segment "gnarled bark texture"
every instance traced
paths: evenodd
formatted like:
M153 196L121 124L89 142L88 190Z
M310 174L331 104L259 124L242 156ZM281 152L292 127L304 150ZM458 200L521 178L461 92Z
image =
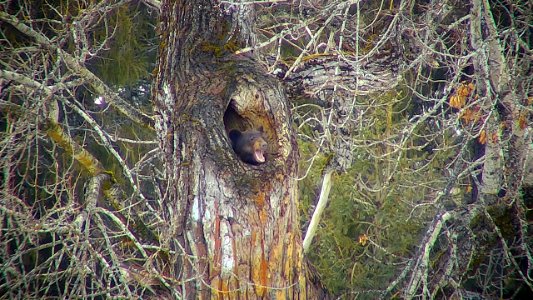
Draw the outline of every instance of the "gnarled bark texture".
M165 170L168 181L163 205L167 213L165 220L169 224L160 235L169 248L183 254L172 260L168 272L182 283L182 297L206 299L210 297L292 299L306 299L306 282L302 264L301 238L298 226L296 178L297 168L297 147L290 121L290 113L283 89L275 78L264 75L265 71L248 58L224 56L224 48L231 44L225 38L228 25L210 1L179 1L176 3L162 2L162 45L158 73L154 83L153 98L157 108L156 125L161 148L164 152ZM256 167L241 161L233 151L228 136L229 130L259 128L264 128L269 147L267 162Z

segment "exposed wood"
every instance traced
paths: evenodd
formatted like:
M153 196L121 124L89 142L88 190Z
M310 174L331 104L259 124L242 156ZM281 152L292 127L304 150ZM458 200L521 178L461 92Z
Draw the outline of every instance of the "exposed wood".
M319 199L307 230L303 243L303 249L304 253L307 253L314 236L316 235L316 231L322 214L328 202L329 197L329 193L332 185L331 176L334 170L330 169L332 170L327 170L323 178Z

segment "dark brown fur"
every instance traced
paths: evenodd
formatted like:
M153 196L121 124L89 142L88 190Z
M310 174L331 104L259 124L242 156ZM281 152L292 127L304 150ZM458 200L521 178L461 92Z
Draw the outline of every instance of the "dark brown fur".
M262 128L259 130L247 130L242 132L238 130L232 130L228 133L231 140L233 149L240 159L245 162L250 164L257 165L261 164L266 162L267 143L263 136Z

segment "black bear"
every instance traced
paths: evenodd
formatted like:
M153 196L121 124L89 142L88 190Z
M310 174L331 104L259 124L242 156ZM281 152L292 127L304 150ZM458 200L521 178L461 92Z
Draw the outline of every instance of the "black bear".
M232 143L232 148L242 161L250 164L257 165L261 164L266 162L267 143L263 136L263 129L261 126L258 131L252 129L241 132L241 131L234 129L229 132L229 137Z

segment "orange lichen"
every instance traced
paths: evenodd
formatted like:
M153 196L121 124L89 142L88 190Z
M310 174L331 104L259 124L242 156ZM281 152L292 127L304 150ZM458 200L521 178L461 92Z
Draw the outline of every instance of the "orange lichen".
M261 245L260 249L258 249L257 243L262 243L260 233L252 230L252 237L250 246L252 250L251 265L251 273L252 281L255 285L256 293L259 294L259 291L263 291L259 288L265 288L260 286L262 281L261 277L262 273L262 261L264 258L264 247Z
M265 200L266 196L264 192L259 192L257 195L256 199L255 197L255 202L258 207L261 208L264 206L265 202Z
M228 286L228 282L224 280L221 280L220 285L219 292L219 296L221 296L228 295L230 291Z
M291 255L293 252L294 245L294 241L293 234L287 232L286 237L286 241L288 241L288 242L285 248L285 254L283 255ZM290 259L286 259L284 267L283 272L286 276L290 276L293 269L292 264L294 261Z
M260 285L257 286L256 292L258 296L263 297L264 294L266 290L268 279L268 265L263 253L261 258L260 267L259 273Z

